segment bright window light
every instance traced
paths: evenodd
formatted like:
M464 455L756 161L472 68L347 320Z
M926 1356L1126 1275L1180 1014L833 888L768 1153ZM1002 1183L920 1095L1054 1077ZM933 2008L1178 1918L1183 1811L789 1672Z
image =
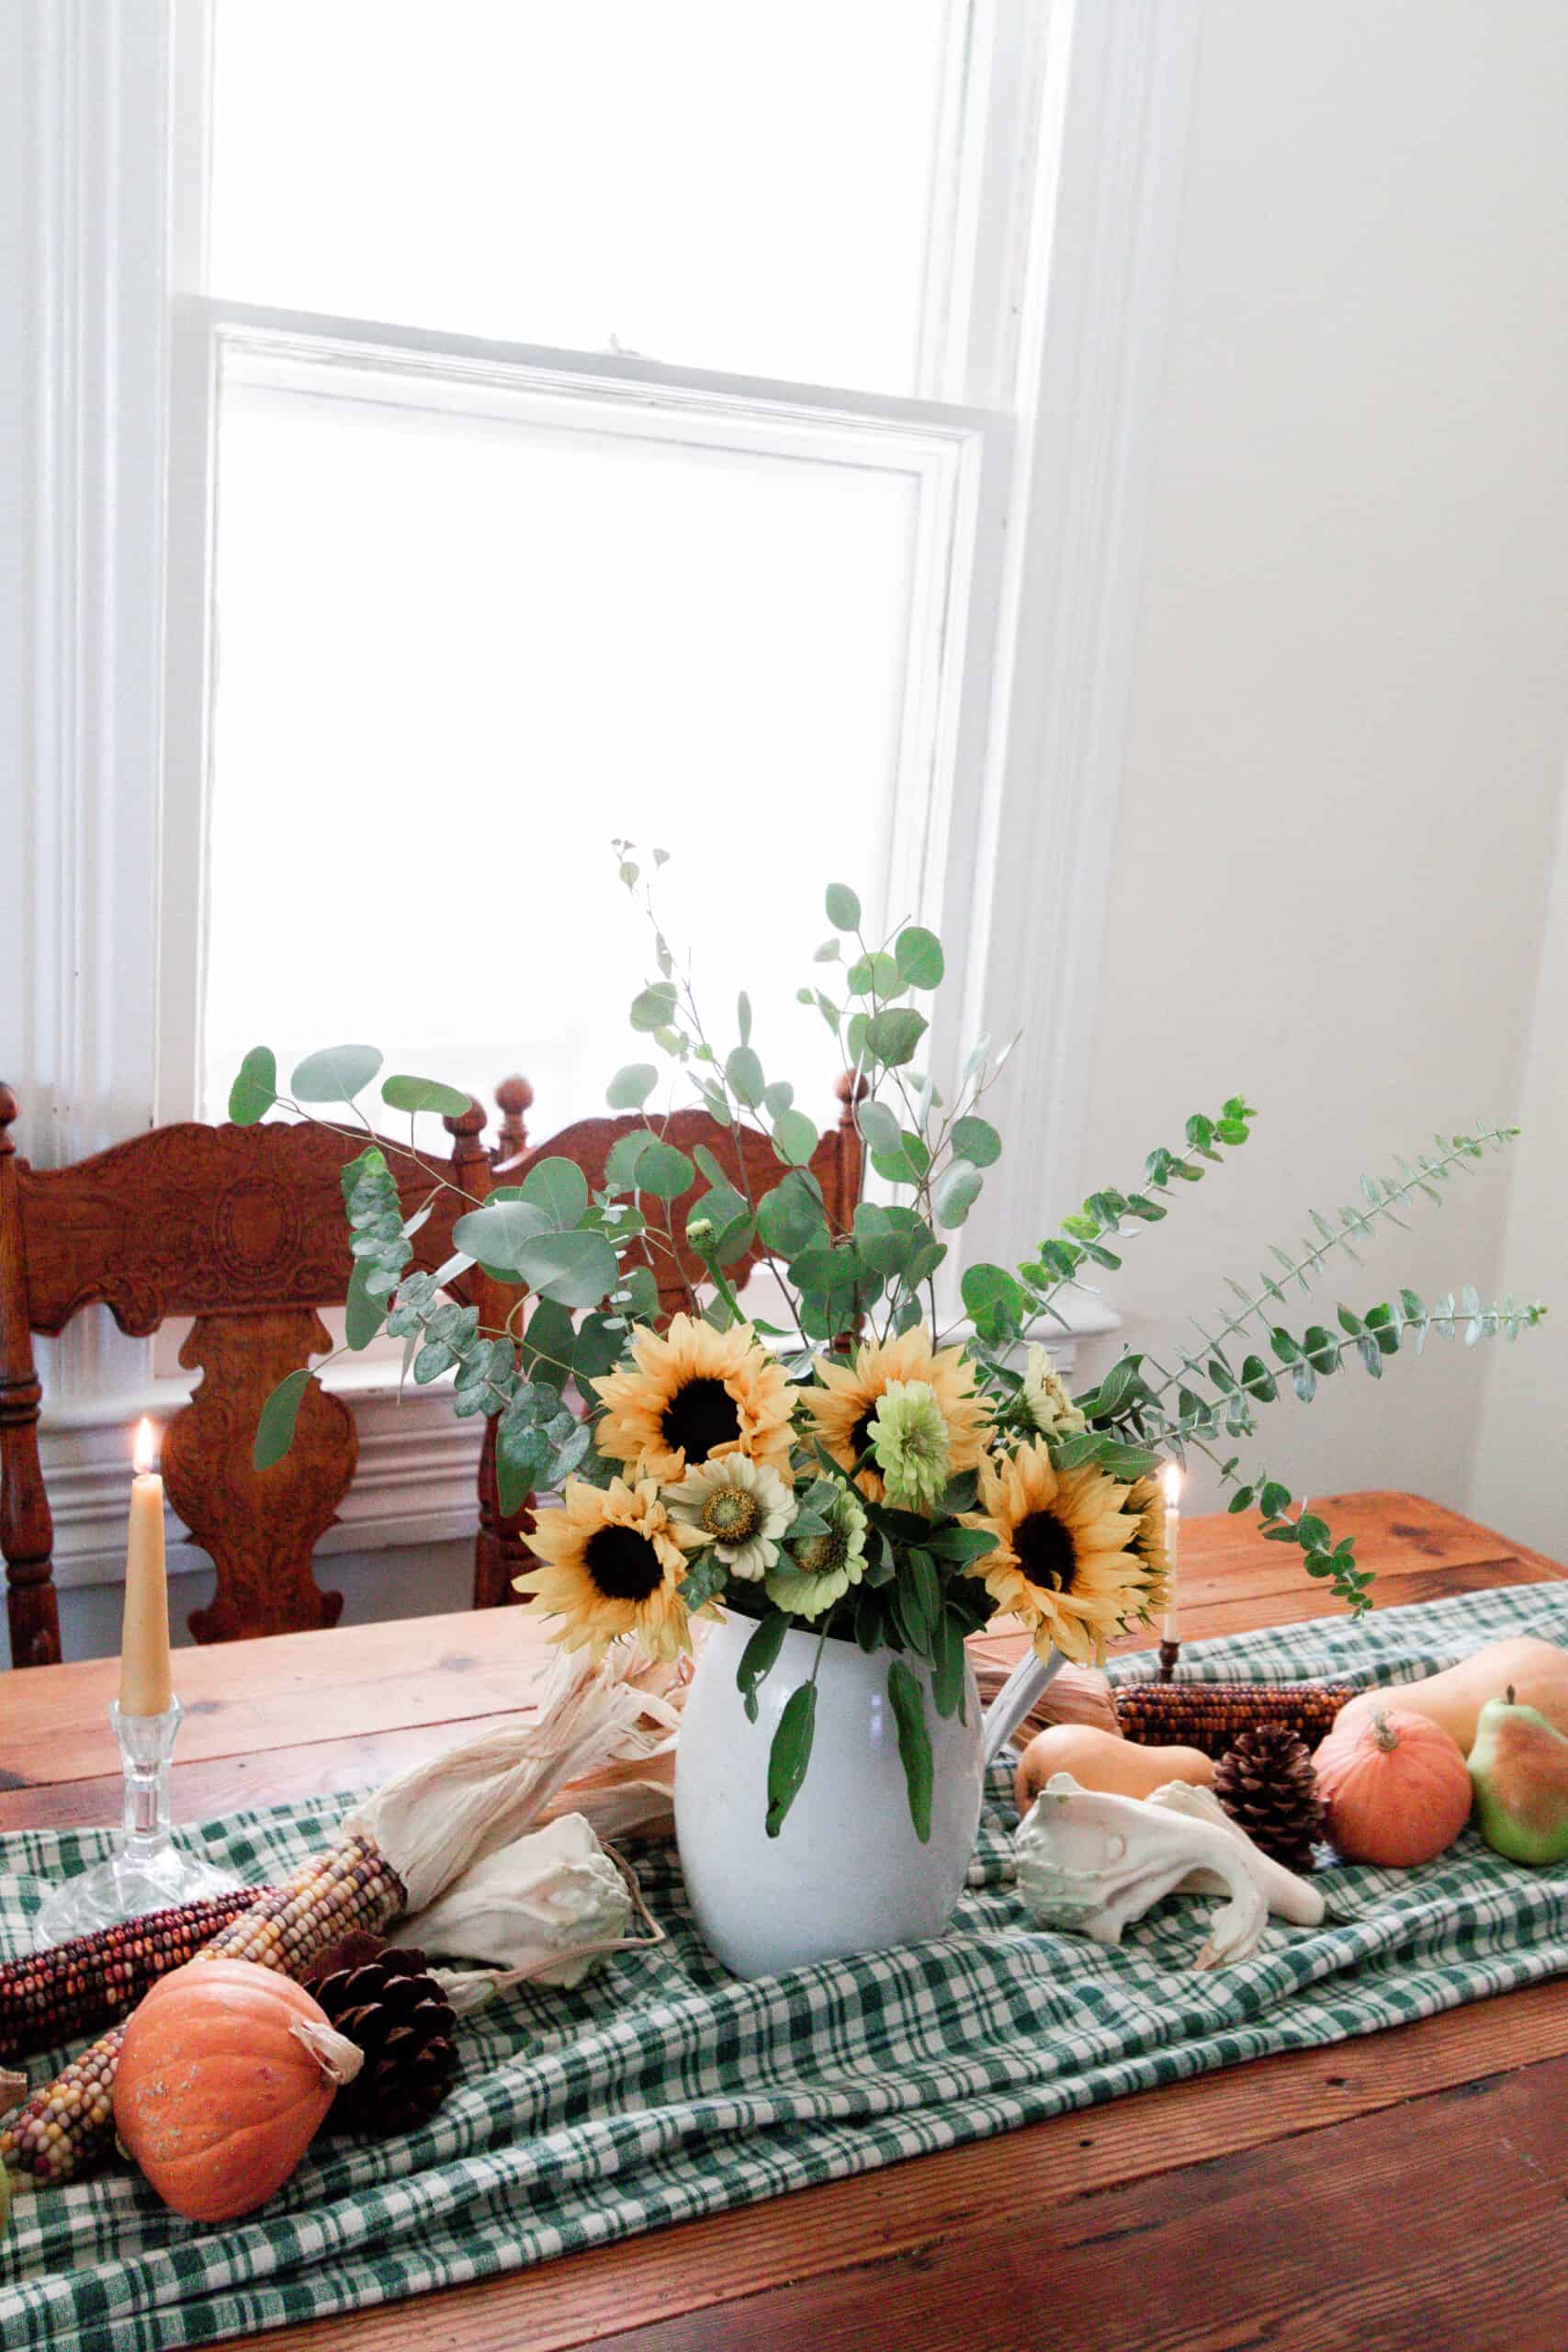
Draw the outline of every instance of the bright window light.
M953 0L795 0L784 10L747 0L217 0L210 288L225 298L594 352L622 348L684 366L897 392L915 391L931 224L949 165Z
M837 1048L819 1015L794 1001L824 931L822 887L839 876L874 893L886 854L903 716L919 487L900 470L531 424L240 387L220 404L216 605L218 660L209 846L206 1111L219 1118L243 1052L270 1042L284 1071L310 1046L360 1037L385 1047L393 1066L452 1079L487 1100L498 1078L519 1068L536 1085L535 1135L603 1110L605 1080L621 1062L661 1057L627 1027L626 1006L652 970L649 937L615 877L613 835L669 850L663 893L672 944L700 941L699 984L721 1046L733 1045L736 990L749 988L769 1076L789 1076L819 1126L836 1115ZM460 857L454 821L460 810L483 847Z

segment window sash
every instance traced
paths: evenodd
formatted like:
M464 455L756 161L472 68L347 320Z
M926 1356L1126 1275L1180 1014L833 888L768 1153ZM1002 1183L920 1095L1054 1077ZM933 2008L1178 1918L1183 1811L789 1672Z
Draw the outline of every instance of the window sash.
M972 789L988 708L1010 432L997 415L956 405L685 370L625 356L611 358L186 297L176 301L172 402L168 655L162 885L163 904L190 910L193 919L163 926L158 1120L197 1115L203 1065L214 569L222 496L215 464L220 401L230 386L344 408L367 402L525 431L532 425L899 473L916 484L919 521L905 661L906 694L889 831L893 849L884 876L865 878L868 903L931 923L962 961L974 883ZM939 1011L932 1067L958 1053L959 1037Z

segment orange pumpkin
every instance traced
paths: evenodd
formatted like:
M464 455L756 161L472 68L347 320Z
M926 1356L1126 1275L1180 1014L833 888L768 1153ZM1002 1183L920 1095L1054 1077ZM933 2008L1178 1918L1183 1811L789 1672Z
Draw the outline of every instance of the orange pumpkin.
M174 2211L195 2222L224 2222L254 2210L273 2195L295 2171L340 2086L358 2071L362 2053L333 2029L317 2002L291 1979L250 1962L215 1959L195 1961L162 1978L145 1996L128 2024L116 2074L113 2111L119 2139L154 2189Z
M1346 1860L1397 1867L1412 1866L1433 1859L1455 1841L1469 1817L1472 1795L1464 1754L1450 1733L1422 1714L1378 1704L1367 1712L1345 1710L1314 1754L1314 1764L1326 1812L1326 1833Z

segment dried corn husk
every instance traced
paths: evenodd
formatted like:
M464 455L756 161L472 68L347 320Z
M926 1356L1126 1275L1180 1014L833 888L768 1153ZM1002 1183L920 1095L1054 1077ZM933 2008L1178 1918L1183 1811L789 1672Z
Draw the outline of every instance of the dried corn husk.
M525 1977L568 1987L578 1984L598 1954L626 1945L635 1908L626 1878L581 1813L564 1815L475 1863L434 1905L407 1922L402 1933L409 1943L431 1953L489 1962L523 1981Z

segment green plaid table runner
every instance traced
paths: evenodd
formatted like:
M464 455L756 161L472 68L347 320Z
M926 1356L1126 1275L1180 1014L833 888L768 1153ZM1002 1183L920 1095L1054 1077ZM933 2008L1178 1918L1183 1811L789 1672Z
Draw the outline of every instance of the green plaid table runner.
M1330 1918L1313 1932L1274 1924L1248 1963L1204 1974L1190 1969L1206 1906L1190 1898L1168 1899L1114 1951L1031 1928L1010 1883L1009 1774L998 1770L956 1928L938 1941L746 1984L726 1977L693 1934L672 1850L649 1847L638 1857L642 1885L672 1939L649 1955L617 1956L577 1993L525 1989L466 2025L460 2086L431 2126L389 2144L321 2139L287 2189L258 2216L221 2230L197 2229L169 2214L130 2170L18 2199L0 2255L0 2345L14 2352L151 2352L388 2301L851 2174L1253 2057L1364 2034L1549 1976L1568 1966L1568 1869L1535 1872L1503 1861L1468 1832L1447 1857L1415 1872L1333 1866L1322 1873ZM1568 1644L1568 1586L1518 1588L1376 1614L1364 1628L1329 1620L1188 1646L1182 1670L1209 1677L1399 1681L1453 1661L1495 1635L1529 1632ZM208 1853L256 1881L276 1877L331 1834L346 1800L249 1813L196 1833ZM99 1857L108 1840L98 1833L23 1833L0 1839L0 1954L23 1949L45 1883Z

